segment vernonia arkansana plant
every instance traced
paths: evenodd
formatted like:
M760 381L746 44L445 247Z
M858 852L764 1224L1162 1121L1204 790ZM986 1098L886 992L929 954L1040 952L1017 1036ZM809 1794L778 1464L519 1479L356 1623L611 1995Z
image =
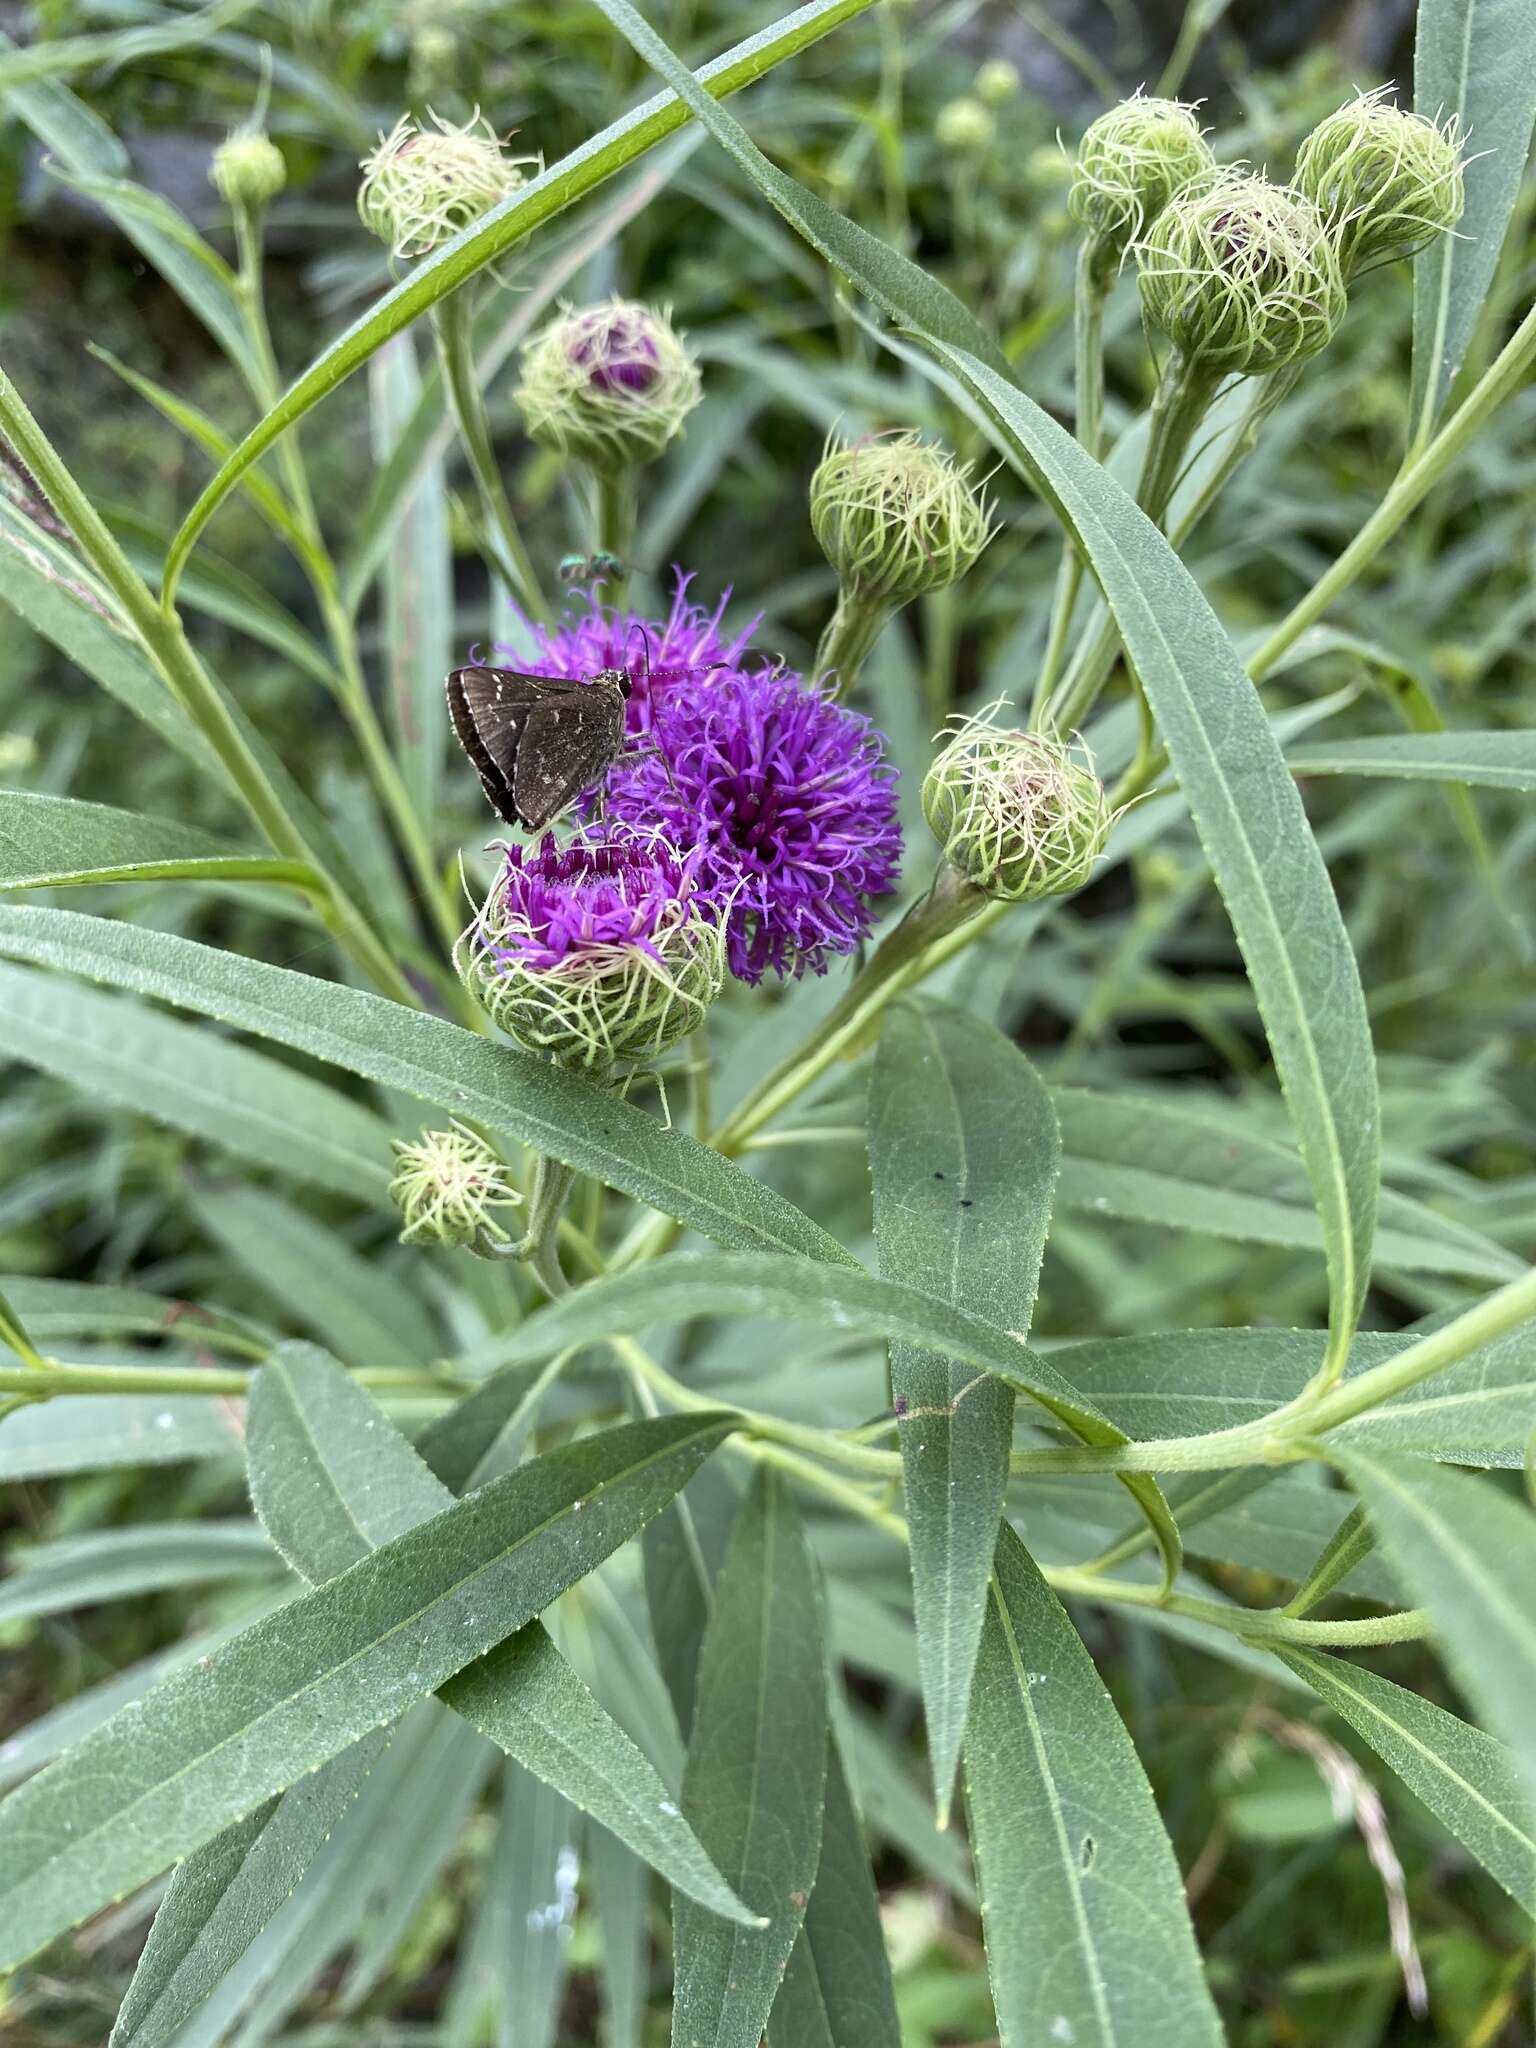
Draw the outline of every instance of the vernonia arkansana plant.
M0 2004L8 2043L650 2048L1138 2048L1522 2039L1536 1897L1536 1317L1529 796L1536 783L1529 189L1536 21L1421 0L1413 88L1351 91L1324 49L1231 86L1235 28L1200 103L1203 5L1168 50L1089 47L1059 7L1035 10L1096 95L1048 107L1030 48L967 43L951 10L873 3L535 6L384 18L115 9L109 26L0 49L5 112L124 239L70 242L71 291L34 289L64 222L25 180L1 393L0 594L16 622L0 679L0 978L8 1093L0 1110L0 1454L15 1567L0 1589ZM198 132L209 183L185 212L106 124Z

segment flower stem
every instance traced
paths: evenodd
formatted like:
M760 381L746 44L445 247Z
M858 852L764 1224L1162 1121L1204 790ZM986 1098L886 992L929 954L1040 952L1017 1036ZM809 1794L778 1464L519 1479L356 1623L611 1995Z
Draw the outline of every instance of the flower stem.
M1086 453L1098 460L1101 451L1104 386L1103 343L1103 313L1112 274L1106 276L1099 237L1085 234L1078 251L1074 305L1076 437ZM1045 651L1035 689L1030 724L1038 729L1061 669L1072 620L1085 573L1085 560L1079 547L1069 538L1062 556Z
M1443 476L1496 407L1516 389L1536 355L1536 310L1534 306L1472 391L1431 442L1405 464L1375 512L1325 574L1274 629L1249 662L1249 674L1257 681L1270 671L1292 645L1372 563L1435 484Z
M460 288L437 303L431 316L445 388L475 482L486 522L500 543L495 562L517 604L532 616L540 616L545 608L534 569L521 538L501 477L474 367L470 326L474 291Z
M813 676L828 679L838 700L848 696L857 682L863 664L891 613L885 605L840 588L834 611L821 637L813 666Z
M607 600L616 607L621 603L625 581L631 568L638 508L635 476L632 470L595 470L595 550L611 556L621 565L620 569L605 579Z

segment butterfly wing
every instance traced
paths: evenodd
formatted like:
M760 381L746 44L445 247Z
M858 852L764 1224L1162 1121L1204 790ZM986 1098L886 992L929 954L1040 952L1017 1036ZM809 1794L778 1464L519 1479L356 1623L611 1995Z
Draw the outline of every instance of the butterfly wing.
M562 694L547 696L528 712L515 762L513 787L515 811L529 830L539 831L600 779L622 750L625 731L625 705L619 689L603 680L591 683L567 685Z
M567 679L539 677L501 668L475 665L453 670L446 679L447 700L456 735L477 772L493 809L509 824L523 823L514 798L516 766L528 717L544 699L569 693L575 686Z

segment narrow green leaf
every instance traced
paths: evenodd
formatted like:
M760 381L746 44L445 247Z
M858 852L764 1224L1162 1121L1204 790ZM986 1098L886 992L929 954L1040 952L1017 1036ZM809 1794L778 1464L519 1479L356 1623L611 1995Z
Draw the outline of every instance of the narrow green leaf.
M389 340L449 293L683 125L689 117L685 103L666 92L635 108L525 185L422 263L318 357L244 440L201 495L185 521L166 564L170 583L212 514L245 472L274 441ZM872 4L872 0L812 0L766 30L753 35L701 69L699 76L706 91L723 97L760 78Z
M1466 207L1456 233L1437 236L1415 259L1412 380L1410 403L1413 445L1421 447L1431 434L1476 329L1497 265L1530 150L1536 114L1536 16L1523 0L1419 0L1414 43L1414 105L1431 120L1458 117L1470 158L1465 171Z
M331 1580L369 1552L452 1508L452 1497L358 1384L322 1353L305 1346L284 1347L259 1377L250 1404L248 1447L253 1498L275 1543L311 1581ZM440 1697L466 1721L583 1810L591 1812L678 1886L714 1912L751 1923L751 1918L703 1853L656 1771L589 1692L535 1620L442 1687Z
M12 1558L13 1571L0 1588L0 1623L80 1609L175 1586L208 1584L244 1576L268 1577L282 1568L259 1526L242 1518L224 1522L144 1523L55 1539Z
M375 1729L289 1791L204 1845L178 1867L159 1910L111 2035L110 2048L152 2048L170 2041L283 1905L357 1795L361 1785L389 1743L388 1732Z
M1287 765L1295 775L1349 775L1430 781L1529 792L1536 790L1536 732L1517 730L1459 731L1400 734L1312 743L1288 751Z
M658 1663L683 1738L691 1731L696 1695L700 1646L713 1604L713 1590L739 1509L740 1495L736 1482L722 1461L709 1461L691 1483L647 1527L642 1537L643 1567L648 1612Z
M386 1190L389 1172L388 1127L372 1112L290 1066L126 1000L92 991L22 968L0 965L0 1006L8 1056L66 1079L72 1086L229 1150L282 1174L377 1204Z
M1320 1366L1325 1346L1321 1333L1233 1329L1184 1331L1075 1343L1052 1352L1052 1361L1064 1375L1134 1437L1194 1436L1255 1421L1296 1398ZM1519 1330L1353 1420L1334 1433L1332 1441L1423 1454L1459 1463L1498 1466L1519 1464L1520 1448L1536 1422L1536 1330ZM1364 1371L1395 1356L1414 1340L1413 1333L1358 1333L1351 1348L1351 1373Z
M113 70L144 57L203 43L253 8L257 0L215 0L215 4L141 26L50 38L22 48L10 47L0 59L0 93L20 84L91 70Z
M301 888L314 887L313 871L300 864L244 854L196 828L119 809L57 796L0 790L0 890L146 880L282 882Z
M423 1369L442 1349L439 1331L409 1283L375 1257L364 1257L341 1236L301 1209L267 1190L249 1187L201 1190L196 1207L197 1220L270 1299L281 1304L296 1320L351 1364Z
M502 1641L631 1536L686 1479L729 1428L729 1419L707 1414L629 1424L558 1448L457 1503L213 1652L199 1668L179 1671L0 1803L0 1965L6 1968L256 1808Z
M227 1401L198 1396L127 1395L59 1396L22 1407L0 1419L0 1482L127 1467L140 1468L238 1453L242 1436L236 1414Z
M1439 1707L1373 1672L1341 1659L1301 1649L1282 1648L1276 1654L1359 1734L1457 1839L1527 1912L1536 1915L1536 1812L1505 1745Z
M1331 885L1257 694L1199 587L1158 530L1114 480L1013 383L1007 362L954 295L769 163L730 114L711 102L627 0L597 0L603 11L645 60L667 80L793 227L880 306L907 326L968 391L996 445L1050 501L1090 563L1157 720L1243 953L1324 1225L1331 1289L1331 1361L1341 1367L1368 1283L1379 1171L1379 1123L1374 1056L1358 972Z
M1327 1452L1364 1505L1381 1550L1399 1578L1407 1600L1428 1610L1438 1643L1454 1676L1481 1717L1508 1742L1530 1793L1536 1794L1536 1721L1530 1706L1536 1695L1536 1513L1489 1481L1419 1460L1387 1456L1328 1443Z
M415 1440L415 1451L433 1473L455 1494L467 1491L476 1478L478 1468L495 1445L509 1466L515 1459L515 1451L532 1426L542 1374L538 1365L531 1364L494 1373L484 1383L433 1419Z
M979 1313L1021 1340L1028 1335L1056 1180L1060 1139L1049 1095L1024 1055L992 1025L945 1007L902 1005L886 1017L868 1091L868 1138L880 1272ZM941 1354L893 1343L890 1354L891 1386L900 1426L918 1648L931 1770L941 1825L949 1811L1007 1479L1015 1400L1011 1386Z
M647 1903L649 1880L645 1866L608 1831L594 1825L587 1830L587 1852L601 1941L598 1965L603 2001L605 2048L642 2048L648 1958Z
M557 2020L571 1928L576 1909L576 1816L565 1799L510 1761L503 1766L503 1789L496 1831L472 1923L444 2007L440 2039L443 2048L550 2048Z
M225 1310L137 1288L16 1276L4 1281L11 1301L34 1334L41 1338L108 1337L189 1338L217 1349L259 1350L266 1335L257 1326Z
M815 1887L768 2022L769 2048L865 2048L901 2048L901 2034L879 1912L879 1902L863 1834L834 1737L829 1732L822 1840Z
M679 1896L674 1909L675 1986L672 2033L673 2048L757 2048L817 1878L827 1749L827 1717L819 1609L814 1578L797 1511L783 1484L769 1468L759 1466L733 1532L701 1654L696 1706L683 1787L683 1808L709 1855L739 1895L769 1924L751 1929L729 1924Z
M801 1211L697 1141L558 1067L379 997L158 933L69 912L0 906L0 950L126 986L260 1034L518 1138L728 1245L802 1253L850 1266L851 1255ZM84 1001L78 990L68 990L70 1015Z
M1016 1535L1004 1524L982 1642L964 1759L971 1830L978 1865L989 1969L1003 2048L1062 2042L1081 2048L1218 2048L1224 2037L1205 1981L1188 1916L1180 1873L1139 1759L1088 1652Z
M1205 1115L1141 1092L1112 1095L1081 1088L1058 1088L1052 1094L1062 1130L1063 1158L1057 1201L1064 1208L1254 1242L1323 1249L1323 1230L1310 1198L1305 1169L1293 1148L1245 1128L1236 1118ZM1380 1261L1410 1271L1429 1271L1500 1280L1518 1277L1525 1267L1500 1245L1399 1193L1382 1191L1376 1247Z

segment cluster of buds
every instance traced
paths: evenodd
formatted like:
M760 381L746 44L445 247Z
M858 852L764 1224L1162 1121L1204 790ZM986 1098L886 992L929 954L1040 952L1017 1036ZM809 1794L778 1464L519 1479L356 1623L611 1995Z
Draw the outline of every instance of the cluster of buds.
M602 475L622 472L655 459L680 430L702 395L697 365L667 317L644 306L617 299L562 313L528 346L516 397L531 436L560 453L577 457Z
M404 115L364 162L358 205L363 224L387 245L394 259L404 261L429 255L523 186L525 166L538 158L509 158L494 131L477 111L462 127L429 113L434 126L426 127Z
M1094 240L1106 266L1117 263L1177 196L1211 176L1216 164L1191 104L1137 94L1101 115L1086 129L1077 153L1068 196L1069 211Z
M1303 360L1327 345L1344 314L1345 292L1335 244L1316 205L1305 194L1248 174L1228 171L1171 200L1136 247L1141 293L1146 312L1191 362L1216 375L1262 375Z
M534 848L512 846L484 906L459 941L455 959L462 980L498 1027L526 1049L572 1069L606 1077L616 1068L654 1061L700 1024L726 978L725 934L715 907L696 884L694 855L683 859L658 837L612 831L559 844L549 835Z
M1346 278L1378 264L1409 256L1458 222L1465 200L1460 132L1454 119L1443 125L1397 107L1384 88L1361 95L1325 119L1305 140L1297 157L1296 185L1316 206L1332 234Z
M956 719L922 786L924 819L939 843L945 862L973 889L992 899L1017 903L1070 893L1084 887L1104 849L1113 820L1100 779L1064 745L1044 733L998 728L990 714Z
M496 1209L519 1205L522 1198L509 1179L503 1162L487 1143L460 1124L449 1129L426 1131L416 1142L394 1141L398 1162L389 1190L403 1217L401 1243L436 1244L492 1256L511 1240L492 1213Z
M287 176L285 160L279 147L265 134L252 128L231 134L214 152L209 177L223 200L233 210L259 214L284 188Z

